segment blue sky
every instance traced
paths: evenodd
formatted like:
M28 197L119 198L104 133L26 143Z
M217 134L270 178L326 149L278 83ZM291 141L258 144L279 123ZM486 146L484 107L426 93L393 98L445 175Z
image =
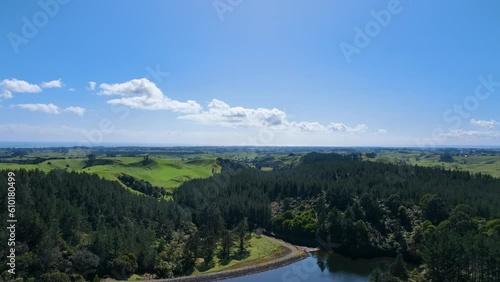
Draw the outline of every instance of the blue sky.
M208 145L316 145L339 146L401 146L500 145L500 38L496 35L500 29L500 3L494 0L480 1L349 1L261 0L85 1L63 0L21 1L5 0L0 7L0 141L62 141L93 145L109 143Z

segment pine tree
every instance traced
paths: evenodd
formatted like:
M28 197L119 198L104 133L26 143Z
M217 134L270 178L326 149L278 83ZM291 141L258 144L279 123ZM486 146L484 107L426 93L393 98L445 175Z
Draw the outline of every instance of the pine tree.
M221 244L222 252L221 250L222 257L226 258L227 259L230 255L231 249L233 245L233 240L231 232L228 230L224 230L222 233Z
M398 255L395 262L394 263L390 265L390 271L391 275L400 279L404 281L407 281L408 277L408 272L402 256L403 255L399 254Z
M238 235L239 241L239 249L240 253L244 252L245 251L244 244L244 240L246 233L248 230L248 222L246 216L238 225L236 228L236 231Z

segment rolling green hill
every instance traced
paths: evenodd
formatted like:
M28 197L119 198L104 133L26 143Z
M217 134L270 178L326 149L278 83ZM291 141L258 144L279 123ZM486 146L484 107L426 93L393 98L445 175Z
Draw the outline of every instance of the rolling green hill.
M428 152L424 153L416 151L403 152L393 151L388 151L386 152L379 153L377 157L369 160L378 161L388 163L394 163L403 162L412 165L416 165L430 167L442 167L446 169L459 170L465 170L474 173L484 173L489 174L500 179L500 156L485 156L481 155L465 156L453 156L453 161L449 162L441 162L439 153L432 153Z
M86 159L65 159L51 160L38 164L22 164L0 163L0 169L17 169L21 168L30 169L39 169L45 171L49 171L55 169L64 169L70 171L84 171L88 173L94 173L108 180L118 180L118 176L122 174L128 174L138 179L142 179L151 183L152 185L162 187L171 190L177 187L184 182L196 178L205 178L211 176L213 172L219 172L220 168L216 163L215 159L206 159L186 161L175 159L154 158L144 162L143 158L137 157L116 157L112 158L100 158L96 159L96 165L86 167ZM106 163L101 166L100 163Z

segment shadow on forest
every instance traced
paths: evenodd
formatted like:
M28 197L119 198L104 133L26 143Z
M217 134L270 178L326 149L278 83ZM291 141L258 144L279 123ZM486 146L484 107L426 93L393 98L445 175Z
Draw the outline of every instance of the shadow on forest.
M213 260L209 260L211 261L205 262L197 266L198 271L203 272L204 272L215 267L215 262Z

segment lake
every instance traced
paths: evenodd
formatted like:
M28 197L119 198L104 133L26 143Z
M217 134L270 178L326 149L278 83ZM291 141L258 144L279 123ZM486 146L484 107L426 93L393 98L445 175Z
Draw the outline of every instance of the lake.
M284 267L252 275L224 280L224 282L273 282L277 281L288 282L297 282L306 281L310 282L321 281L350 282L367 282L369 279L369 274L377 265L389 261L386 259L360 260L353 260L331 252L320 251L311 253L308 258Z

